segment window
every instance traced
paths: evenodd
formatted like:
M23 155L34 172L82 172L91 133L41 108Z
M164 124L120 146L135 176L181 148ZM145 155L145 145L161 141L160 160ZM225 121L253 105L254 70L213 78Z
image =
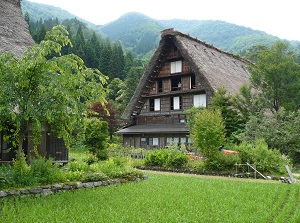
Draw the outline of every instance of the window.
M150 105L150 111L160 111L160 99L158 98L154 99L150 99L149 101Z
M163 84L161 79L159 80L158 81L158 92L163 92Z
M159 138L149 138L149 145L152 146L158 146L159 144Z
M171 90L174 91L178 91L182 89L182 81L180 76L173 76L171 79Z
M171 74L174 73L178 73L182 72L182 61L173 61L175 62L171 62Z
M196 88L195 87L196 83L195 79L195 75L194 74L190 76L190 89Z
M180 96L174 96L176 97L171 97L170 106L170 110L178 110L182 109L182 97Z
M193 98L193 102L195 107L206 107L206 94L201 94L199 95L194 95Z

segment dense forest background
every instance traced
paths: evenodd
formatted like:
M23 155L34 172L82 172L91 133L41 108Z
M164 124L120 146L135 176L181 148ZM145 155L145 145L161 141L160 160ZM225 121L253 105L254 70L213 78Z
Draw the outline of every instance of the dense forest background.
M168 20L156 20L140 13L132 12L124 15L116 20L104 25L96 25L77 17L78 20L85 23L87 28L92 30L104 37L108 37L111 41L119 41L125 50L130 50L135 57L151 56L153 52L158 44L160 37L160 31L171 27L185 33L189 33L190 35L198 38L223 50L244 55L249 48L254 45L261 44L271 46L276 40L280 40L278 37L270 35L262 31L254 30L250 28L229 23L223 21L207 20L180 20L176 19ZM24 14L28 12L32 22L57 18L60 23L67 19L72 19L77 16L59 8L47 5L35 3L23 0L22 5ZM287 41L291 47L300 53L300 41Z

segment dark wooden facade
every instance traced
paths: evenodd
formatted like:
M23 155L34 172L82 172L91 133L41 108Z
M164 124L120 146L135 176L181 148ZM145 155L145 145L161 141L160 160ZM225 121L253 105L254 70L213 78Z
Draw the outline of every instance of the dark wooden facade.
M222 51L197 39L190 36L171 29L162 31L161 41L156 51L152 57L146 70L140 81L138 86L122 117L131 124L117 132L123 136L123 144L129 146L148 148L160 148L168 146L172 142L189 146L191 142L189 135L189 131L186 125L186 116L183 111L192 107L205 107L209 106L210 99L217 87L224 86L231 94L236 92L242 84L247 83L249 79L249 74L247 70L247 62L231 54Z
M55 134L49 134L45 131L43 131L41 140L40 145L37 146L37 150L39 154L40 155L47 158L53 158L55 162L67 163L68 161L68 150L65 145L64 140L55 136ZM11 143L7 143L4 139L3 134L4 133L0 132L0 163L6 163L10 162L15 158L16 154L16 148L13 147ZM35 157L35 154L31 151L34 146L32 141L28 140L25 140L23 144L23 150L27 158L31 159Z

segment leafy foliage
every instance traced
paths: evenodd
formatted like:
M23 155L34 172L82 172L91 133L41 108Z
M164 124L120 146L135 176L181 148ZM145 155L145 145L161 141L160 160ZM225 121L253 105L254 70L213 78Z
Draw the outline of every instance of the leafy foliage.
M282 156L279 150L273 149L269 149L267 144L261 139L257 139L253 144L243 143L238 146L237 149L239 152L239 156L241 159L242 163L246 163L247 162L251 164L256 164L258 170L263 172L266 173L284 173L285 171L285 165L286 165L290 164L288 159L285 158L287 157Z
M182 153L177 149L158 149L160 150L155 150L148 153L145 158L145 162L144 162L146 166L156 166L168 168L182 168L187 164L189 159L187 155Z
M94 117L95 118L89 118L85 119L85 123L84 130L85 128L84 135L84 143L92 154L96 155L98 159L103 160L108 159L107 148L108 130L108 126L107 122L106 122Z
M219 147L224 144L225 140L225 126L221 114L220 110L211 110L205 109L195 114L194 122L191 129L190 128L190 133L194 143L202 154L209 160L213 160L216 156L218 152Z
M234 109L233 108L233 101L232 96L228 95L227 94L226 89L222 87L219 87L214 93L213 97L211 99L211 109L216 109L220 111L223 120L225 125L226 135L227 138L230 138L235 141L234 135L241 131L244 127L245 121L243 117Z
M96 69L90 69L85 66L83 61L77 56L73 54L61 56L62 47L70 43L67 30L61 26L57 26L47 33L45 39L27 50L20 59L15 59L12 54L7 53L0 56L0 127L9 131L15 131L17 136L18 154L21 154L23 142L30 128L33 132L33 141L38 145L42 126L47 125L51 126L51 131L55 132L59 137L63 137L67 145L77 124L82 126L82 115L88 112L87 105L95 101L105 103L104 84L107 78Z
M257 56L257 63L250 67L251 77L251 82L254 87L260 94L259 96L264 99L267 107L274 111L278 112L281 106L288 110L296 110L300 108L299 94L300 90L300 67L296 60L297 56L293 53L288 51L288 44L278 41L270 47L265 50L260 50L256 52Z
M242 141L254 143L256 139L263 138L269 147L279 149L283 153L292 157L294 161L299 162L300 130L299 128L300 124L300 111L296 112L290 112L283 109L275 114L262 114L258 116L251 116L247 124L246 123L245 133L240 136Z

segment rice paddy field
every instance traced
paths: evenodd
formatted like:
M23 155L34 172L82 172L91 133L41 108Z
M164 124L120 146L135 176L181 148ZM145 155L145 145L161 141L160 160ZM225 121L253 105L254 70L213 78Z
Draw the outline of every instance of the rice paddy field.
M0 200L0 222L24 222L28 223L35 222L41 223L78 222L124 222L128 223L139 222L158 222L167 223L172 222L176 223L185 222L228 222L232 223L239 222L263 222L300 222L300 184L286 184L274 181L196 176L183 174L165 174L147 171L148 179L144 181L80 190L68 192L63 192L48 196L13 198Z

